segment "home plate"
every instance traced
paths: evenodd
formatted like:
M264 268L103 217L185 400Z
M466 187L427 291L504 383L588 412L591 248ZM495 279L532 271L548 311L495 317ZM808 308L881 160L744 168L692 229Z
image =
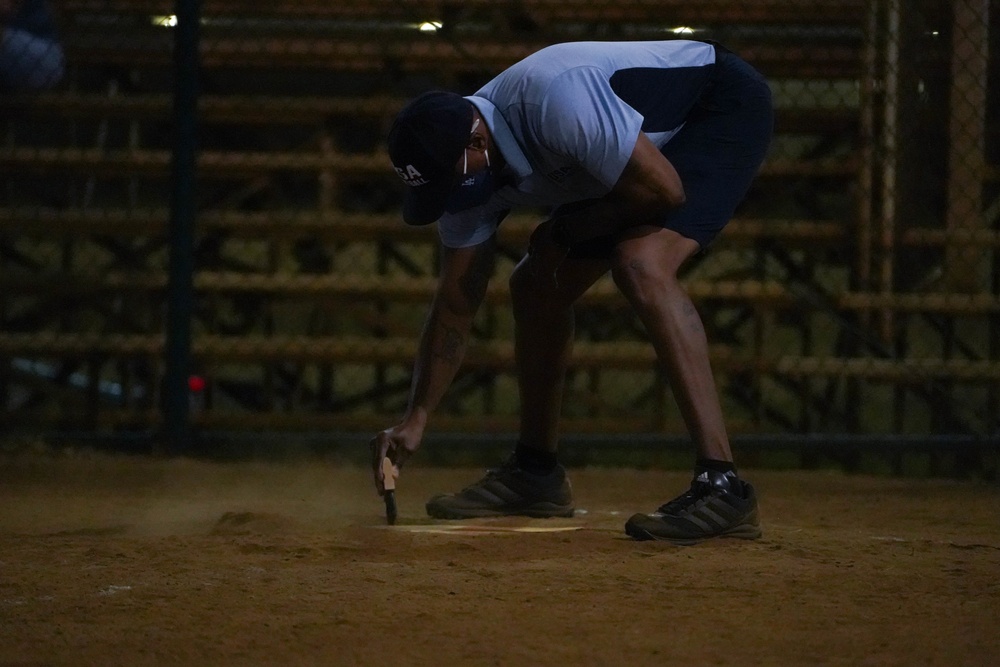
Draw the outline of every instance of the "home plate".
M460 525L425 525L409 525L383 526L385 528L397 531L440 534L472 534L476 535L510 533L547 533L566 532L580 530L584 526L497 526L464 524Z

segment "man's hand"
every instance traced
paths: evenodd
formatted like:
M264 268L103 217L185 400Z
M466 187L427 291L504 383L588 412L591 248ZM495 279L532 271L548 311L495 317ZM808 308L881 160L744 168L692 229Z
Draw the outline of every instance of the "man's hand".
M557 220L548 220L539 224L532 233L529 240L528 259L531 270L538 277L546 277L551 276L553 286L557 286L557 272L559 267L568 255L569 247L553 237L553 233Z
M387 456L398 471L407 459L419 448L423 434L423 427L407 423L403 423L378 433L369 443L372 457L372 467L376 489L380 496L385 494L385 482L382 462Z
M534 251L538 252L545 246L551 243L556 243L552 237L555 220L551 219L539 224L532 232L529 239L529 252Z

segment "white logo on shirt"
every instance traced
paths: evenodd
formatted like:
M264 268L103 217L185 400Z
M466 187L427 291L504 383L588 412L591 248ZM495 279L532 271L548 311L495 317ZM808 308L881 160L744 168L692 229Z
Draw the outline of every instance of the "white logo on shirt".
M405 168L395 167L394 168L397 173L408 186L417 186L425 184L429 182L428 179L423 178L420 172L412 165L407 165Z

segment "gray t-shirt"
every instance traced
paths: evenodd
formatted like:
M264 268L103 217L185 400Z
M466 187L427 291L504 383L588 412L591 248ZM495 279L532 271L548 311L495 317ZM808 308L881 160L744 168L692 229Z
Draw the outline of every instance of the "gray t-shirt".
M678 132L709 79L716 58L713 45L701 42L675 40L652 42L581 42L560 44L542 49L504 71L469 98L481 113L507 163L501 186L484 205L452 214L447 213L439 220L439 232L443 245L455 248L475 245L489 239L506 213L517 206L553 206L603 196L613 188L629 159L640 131L660 148Z

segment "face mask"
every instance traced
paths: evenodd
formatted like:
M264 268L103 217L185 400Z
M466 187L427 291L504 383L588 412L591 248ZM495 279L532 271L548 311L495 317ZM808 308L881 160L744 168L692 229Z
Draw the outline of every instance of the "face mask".
M490 198L494 191L494 186L488 151L486 149L485 154L487 168L471 176L467 175L467 150L465 155L466 163L463 172L465 176L463 180L450 195L445 210L449 213L454 213L485 204Z

